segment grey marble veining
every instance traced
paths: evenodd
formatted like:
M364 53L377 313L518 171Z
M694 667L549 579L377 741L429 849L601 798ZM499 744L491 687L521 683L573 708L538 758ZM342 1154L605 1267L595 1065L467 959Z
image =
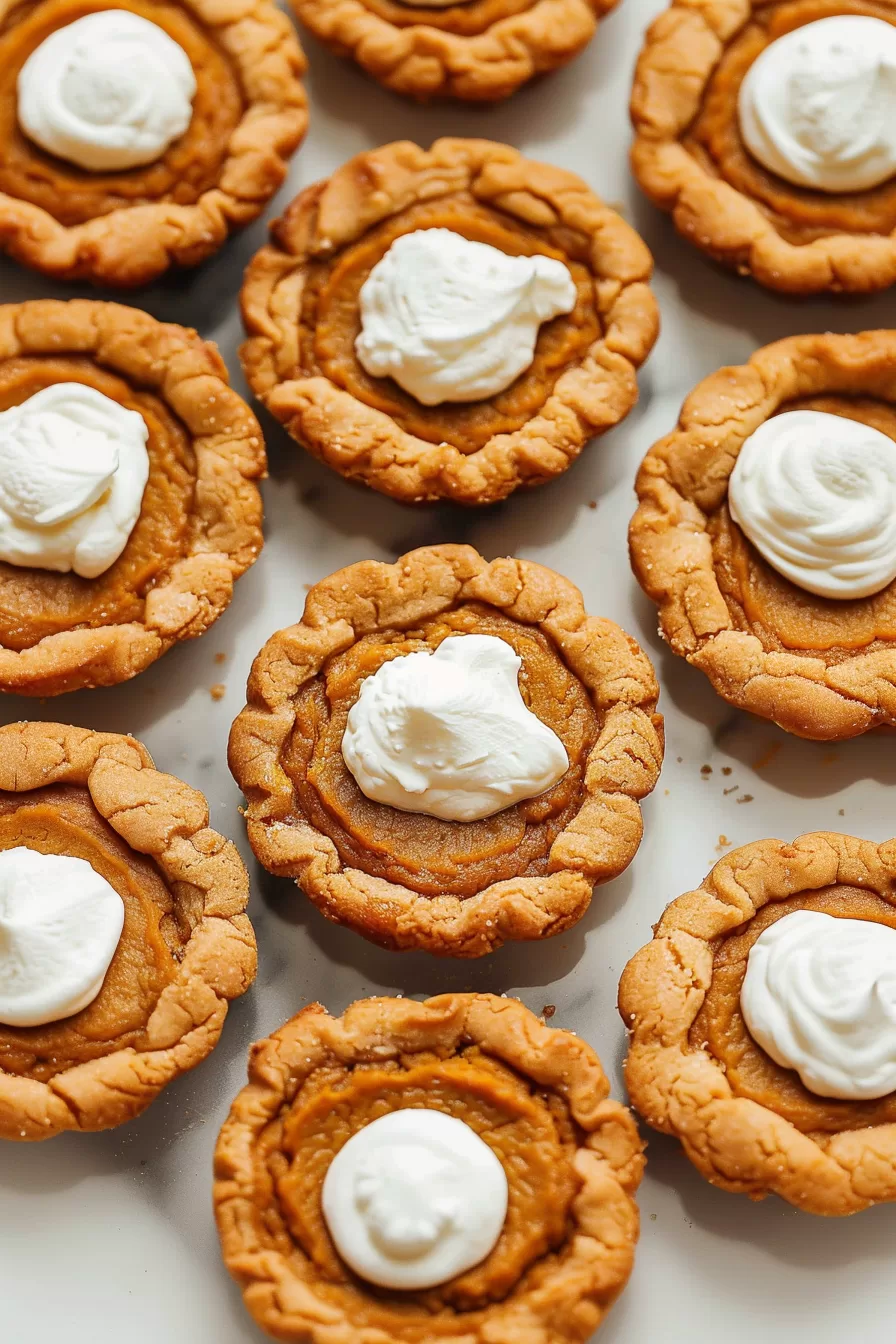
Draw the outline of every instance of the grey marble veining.
M700 676L663 650L654 612L629 575L625 543L634 472L649 444L673 427L682 398L695 382L723 363L740 362L758 344L801 331L884 326L893 322L894 295L842 303L785 301L713 268L676 238L669 222L640 199L626 169L628 85L642 30L662 5L656 0L624 0L587 53L572 66L493 110L445 106L421 110L391 96L308 40L313 125L279 203L356 152L404 135L426 143L439 134L489 135L581 173L608 201L618 202L654 250L664 333L641 378L641 403L626 423L597 443L555 484L479 513L447 507L415 511L346 484L304 454L266 417L272 472L265 489L267 545L259 564L239 582L231 610L204 639L173 652L130 685L38 703L6 697L0 705L5 720L36 716L137 734L161 765L205 790L214 824L236 840L250 860L224 749L253 655L272 631L299 618L302 587L362 557L391 558L413 545L465 539L490 556L513 552L551 565L581 585L590 610L613 617L642 642L658 665L668 732L667 760L657 793L645 804L646 840L628 873L598 893L577 929L546 945L509 948L472 965L387 953L324 921L291 885L253 868L252 913L261 951L255 990L232 1008L219 1049L197 1071L170 1087L141 1119L115 1132L0 1148L0 1339L7 1344L260 1344L219 1259L210 1206L210 1159L217 1130L244 1075L246 1046L315 997L337 1011L365 992L396 991L417 995L458 987L518 993L532 1009L556 1005L555 1024L574 1028L597 1047L619 1090L624 1035L614 1007L618 976L669 899L698 883L721 852L752 839L830 827L881 840L895 831L893 740L868 738L836 747L803 743L729 709ZM877 1209L842 1222L811 1219L772 1199L758 1206L707 1187L669 1139L650 1137L648 1177L642 1189L643 1234L633 1281L601 1333L602 1344L782 1344L892 1341L892 1261L896 1208ZM190 324L219 342L238 387L245 390L235 356L241 330L235 300L242 268L265 236L260 222L198 272L175 276L129 300L161 317ZM57 287L0 262L2 300L89 292ZM209 689L221 681L227 694L214 702Z

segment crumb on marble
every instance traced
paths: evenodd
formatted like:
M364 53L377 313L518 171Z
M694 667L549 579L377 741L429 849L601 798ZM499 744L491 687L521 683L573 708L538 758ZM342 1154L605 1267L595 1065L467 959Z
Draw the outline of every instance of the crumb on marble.
M223 665L227 660L227 656L226 652L217 652L214 656L214 662L218 665Z
M556 1014L556 1006L552 1004L548 1004L543 1007L542 1012L542 1016L546 1021L551 1019Z
M740 804L752 802L754 796L748 793L745 793L736 799L736 803Z
M701 772L700 772L703 777L709 777L713 772L713 767L709 764L704 764L701 768Z
M210 694L212 699L217 702L224 698L226 691L226 686L222 683L216 683L210 687Z

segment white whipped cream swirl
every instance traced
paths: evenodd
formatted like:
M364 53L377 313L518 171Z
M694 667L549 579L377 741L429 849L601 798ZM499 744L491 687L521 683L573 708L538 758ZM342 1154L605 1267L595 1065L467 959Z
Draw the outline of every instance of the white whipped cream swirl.
M540 324L575 308L576 288L568 267L557 260L543 256L509 256L487 244L471 241L447 228L421 230L398 237L372 270L360 293L361 330L355 346L358 359L370 376L391 377L420 403L430 407L447 401L470 402L494 396L507 388L532 362Z
M525 705L517 682L522 660L506 642L494 636L470 634L446 638L435 652L419 651L393 658L364 680L343 734L342 753L347 766L366 797L394 808L464 822L482 819L550 788L566 773L570 763L561 739Z
M0 852L0 1023L19 1028L38 1026L61 1020L83 1010L97 997L120 940L124 919L124 905L118 893L86 860L64 855L48 855L21 846Z
M762 933L751 949L740 999L744 1019L753 1038L780 1066L797 1071L805 1087L819 1096L858 1101L876 1099L896 1091L896 929L860 919L838 918L821 912L796 911L780 918Z
M53 32L28 58L18 75L18 119L23 131L44 150L90 171L118 171L154 162L188 128L192 115L192 101L197 87L192 65L184 50L159 26L127 10L102 10L81 18Z
M94 578L110 567L122 552L139 515L149 471L148 428L142 416L92 388L78 383L55 383L18 405L0 413L0 561Z
M799 410L774 416L759 427L743 444L729 482L728 504L733 519L772 567L804 590L826 598L857 599L879 592L896 578L896 443L883 433L860 422L813 410Z
M876 187L896 173L896 26L871 16L839 15L806 24L777 39L760 54L742 81L739 98L740 129L748 150L766 168L793 184L829 193L858 192Z
M322 1191L322 1208L330 1234L342 1259L363 1278L382 1287L407 1290L425 1289L447 1282L480 1263L491 1252L501 1233L508 1206L508 1181L501 1162L491 1148L465 1122L435 1109L406 1109L381 1116L353 1135L335 1156L327 1172Z

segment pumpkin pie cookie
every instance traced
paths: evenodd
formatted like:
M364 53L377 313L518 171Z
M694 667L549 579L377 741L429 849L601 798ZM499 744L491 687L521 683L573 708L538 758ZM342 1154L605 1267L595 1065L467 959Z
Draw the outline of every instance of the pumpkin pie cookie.
M840 741L896 720L896 344L894 331L792 337L758 350L744 366L724 368L703 381L684 402L678 429L651 448L636 479L640 503L629 530L632 562L640 584L659 606L661 633L673 650L706 673L717 692L732 704L772 720L790 732L808 738Z
M758 1199L774 1193L809 1213L845 1216L896 1196L896 841L878 845L841 834L823 832L802 836L791 844L765 839L734 851L717 864L700 888L671 902L657 926L653 940L636 954L622 976L619 1004L631 1036L625 1074L632 1103L653 1128L679 1137L690 1160L713 1185Z
M662 759L662 718L656 714L657 686L651 665L635 643L611 621L586 615L580 593L571 583L538 564L509 558L487 562L470 546L446 545L412 551L391 565L368 561L343 569L310 589L301 623L273 635L254 662L244 708L230 738L230 766L246 797L249 840L260 862L274 874L292 877L324 914L386 947L478 958L510 939L538 939L562 932L578 920L589 905L593 885L617 877L634 857L643 831L639 803L655 786Z
M442 0L290 0L295 13L318 39L339 55L354 58L363 69L388 88L420 100L446 96L471 101L495 101L507 97L532 78L563 66L582 51L596 32L598 20L613 9L618 0Z
M631 106L636 135L632 155L634 173L653 202L671 213L680 233L714 258L773 289L796 294L875 291L892 285L896 278L896 9L889 1L857 0L847 6L827 0L678 0L650 26L637 68Z
M245 910L249 893L248 876L235 847L209 827L206 798L176 778L156 770L146 749L132 738L55 724L17 723L0 728L0 1138L37 1141L67 1130L97 1131L118 1125L140 1114L169 1082L201 1062L217 1044L230 1000L244 993L255 977L257 947Z
M253 414L228 384L227 371L215 347L194 332L121 305L87 300L40 300L0 307L0 691L39 696L121 682L139 673L180 640L201 635L230 604L235 579L253 563L262 547L262 503L256 482L265 472L264 440Z
M257 1323L278 1340L317 1344L340 1338L374 1344L485 1344L492 1341L550 1340L556 1344L582 1344L597 1327L629 1278L639 1229L634 1195L643 1171L642 1145L631 1113L608 1097L609 1086L594 1050L571 1033L548 1028L516 1000L484 994L446 994L423 1003L386 997L359 1001L336 1019L315 1003L252 1049L247 1087L237 1096L217 1143L214 1200L224 1259Z
M487 504L564 472L590 439L621 421L637 401L636 370L650 351L658 330L657 308L649 287L652 258L638 235L571 173L531 162L510 147L482 140L442 139L427 152L406 141L360 155L296 197L246 271L241 303L249 337L240 354L251 389L302 446L342 474L408 503L448 498L462 504Z
M271 0L240 0L222 7L214 0L112 0L111 4L76 0L0 0L0 245L20 262L61 280L84 279L119 288L146 284L174 264L192 267L218 250L232 229L256 219L284 179L289 158L301 142L307 125L307 101L300 79L306 64L292 26Z

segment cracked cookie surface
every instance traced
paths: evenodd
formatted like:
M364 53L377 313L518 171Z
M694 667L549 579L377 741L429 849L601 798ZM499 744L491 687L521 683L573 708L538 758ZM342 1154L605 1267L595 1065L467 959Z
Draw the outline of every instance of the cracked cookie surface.
M338 572L309 591L302 622L273 636L255 661L247 689L247 705L231 730L230 766L247 799L249 841L262 864L276 874L292 877L325 915L388 947L478 958L510 939L538 939L561 932L582 917L595 884L618 876L633 858L643 833L639 803L655 786L662 758L662 720L655 712L658 691L650 662L634 642L610 621L586 615L580 593L571 583L540 565L509 559L487 563L471 547L448 545L412 551L392 565L364 561ZM362 681L389 656L436 645L449 635L485 632L508 640L522 659L520 689L530 708L561 735L570 757L570 771L552 790L477 823L458 823L399 811L365 798L342 761L340 737Z

